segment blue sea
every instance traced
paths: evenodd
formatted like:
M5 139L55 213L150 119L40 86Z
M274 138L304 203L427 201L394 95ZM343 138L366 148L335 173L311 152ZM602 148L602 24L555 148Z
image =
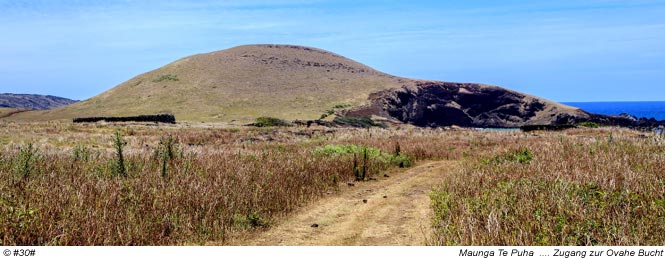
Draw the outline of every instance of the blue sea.
M639 118L643 117L650 118L652 117L658 120L665 120L665 101L645 101L641 102L560 102L562 103L571 106L580 108L588 112L592 113L610 115L618 115L622 113L633 115Z

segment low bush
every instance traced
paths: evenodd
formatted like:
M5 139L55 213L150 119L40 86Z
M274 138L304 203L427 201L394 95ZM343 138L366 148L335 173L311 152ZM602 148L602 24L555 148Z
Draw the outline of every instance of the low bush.
M582 122L577 125L579 126L589 128L597 128L601 126L598 123L594 122Z
M249 126L264 127L270 127L277 126L275 127L287 126L291 126L293 125L289 122L285 120L277 118L271 117L258 117L254 123L249 124Z
M179 81L177 75L169 74L165 75L162 75L157 78L152 81L154 82L171 81Z
M538 131L561 131L573 128L577 128L576 127L575 125L525 125L520 127L521 130L525 132Z
M341 126L348 126L364 128L377 127L384 128L388 127L386 125L382 123L378 123L374 121L369 117L354 117L346 116L344 117L339 117L334 119L333 122L334 123Z
M486 164L490 164L491 163L496 164L500 164L506 162L516 162L522 164L526 164L530 163L533 159L533 153L527 148L519 148L519 149L506 153L502 155L496 156L490 159L485 159L481 160Z
M367 157L371 160L373 160L383 164L391 164L397 166L404 167L408 167L412 166L412 160L410 157L403 154L394 154L386 153L377 148L359 145L328 145L316 148L315 151L317 153L329 155L357 155L361 157L367 154Z

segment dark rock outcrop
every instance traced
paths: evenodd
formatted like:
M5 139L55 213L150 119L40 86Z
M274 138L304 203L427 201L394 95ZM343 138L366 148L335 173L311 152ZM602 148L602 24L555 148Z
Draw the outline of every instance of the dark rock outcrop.
M429 127L451 126L493 128L509 128L524 127L538 129L548 126L547 128L557 129L585 122L592 122L608 126L620 126L644 130L659 127L665 125L665 121L659 121L654 119L638 118L628 115L612 116L589 113L583 110L495 86L469 83L459 83L428 81L417 81L415 87L403 86L402 88L379 91L371 94L368 105L350 109L341 113L346 116L378 116L399 121L410 124Z
M31 110L45 110L59 107L67 105L78 102L78 101L60 97L47 95L19 94L4 93L0 95L0 108L13 108Z
M348 116L362 116L375 115L398 120L402 122L420 126L437 127L442 126L481 127L519 127L526 124L557 124L571 118L575 119L588 118L589 114L581 110L498 87L478 84L423 81L418 81L415 88L405 87L398 89L386 90L374 93L370 97L370 104L362 107L349 110L344 113Z
M657 120L654 118L638 118L632 115L624 114L617 116L612 116L595 114L591 114L591 117L586 121L596 123L600 125L615 126L619 126L631 128L641 130L651 130L657 128L662 129L665 124L665 120Z

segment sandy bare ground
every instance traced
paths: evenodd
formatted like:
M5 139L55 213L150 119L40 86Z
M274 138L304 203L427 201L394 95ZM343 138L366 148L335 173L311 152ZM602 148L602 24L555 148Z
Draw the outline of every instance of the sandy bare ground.
M319 200L300 210L268 230L249 237L231 242L232 245L394 245L426 245L432 233L430 200L428 194L436 185L440 184L443 176L458 166L454 161L437 161L435 162L425 162L405 171L388 173L390 177L380 177L378 181L355 183L355 186L346 188L337 195ZM311 226L318 223L318 227Z

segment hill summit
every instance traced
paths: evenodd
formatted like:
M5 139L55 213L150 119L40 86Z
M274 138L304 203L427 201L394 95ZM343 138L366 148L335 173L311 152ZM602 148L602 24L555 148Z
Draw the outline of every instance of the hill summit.
M587 113L575 108L494 86L469 83L455 83L415 80L389 75L337 54L315 48L301 46L265 44L240 46L224 50L186 57L149 72L137 76L109 90L87 100L53 110L21 113L15 116L27 119L70 120L76 117L109 116L128 116L144 114L173 113L179 121L230 121L249 122L260 116L269 116L292 120L297 119L316 119L334 108L344 107L344 111L338 111L340 115L380 116L418 125L429 126L454 125L473 126L511 127L532 123L544 124L564 121L569 118L586 117Z

